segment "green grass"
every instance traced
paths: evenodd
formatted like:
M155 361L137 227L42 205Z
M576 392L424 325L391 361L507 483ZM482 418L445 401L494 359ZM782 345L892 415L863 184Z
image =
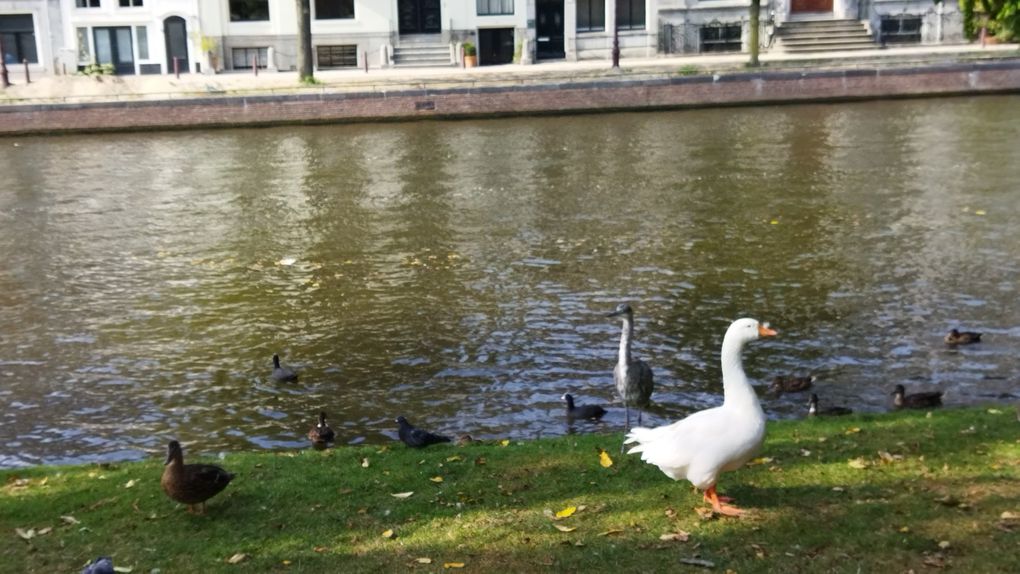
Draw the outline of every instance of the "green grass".
M77 572L88 560L103 554L135 572L373 572L442 572L446 563L464 563L464 572L652 572L701 570L679 562L690 557L713 562L715 572L933 572L942 567L958 572L1015 572L1020 554L1020 525L1001 517L1004 512L1020 513L1020 426L1012 410L964 409L941 411L770 423L762 462L723 476L719 488L753 513L748 518L703 518L694 510L704 506L687 482L674 482L636 457L619 455L620 435L578 435L537 441L443 446L416 451L402 447L343 447L325 451L231 454L218 463L239 475L225 492L210 501L206 516L193 516L164 496L159 487L162 457L139 463L66 467L38 467L0 472L0 572ZM607 469L599 465L598 447L610 452L615 463ZM662 533L689 532L685 542L659 540ZM576 506L573 516L554 521L548 514ZM250 557L232 565L227 559L240 552ZM36 531L26 542L15 529ZM392 493L414 492L404 500ZM576 529L562 533L554 525Z

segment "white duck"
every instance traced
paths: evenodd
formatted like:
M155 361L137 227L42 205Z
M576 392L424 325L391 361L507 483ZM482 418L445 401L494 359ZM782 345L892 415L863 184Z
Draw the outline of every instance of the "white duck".
M721 354L724 395L722 406L700 411L672 424L655 428L634 428L627 436L625 443L637 443L628 453L640 452L642 460L657 466L668 476L676 480L686 478L698 489L704 491L704 500L711 503L715 511L723 515L738 516L744 512L733 506L721 504L732 500L716 494L716 483L720 472L739 469L757 453L764 441L766 417L742 367L741 353L745 344L760 337L777 335L775 331L753 319L743 318L732 323L725 334Z

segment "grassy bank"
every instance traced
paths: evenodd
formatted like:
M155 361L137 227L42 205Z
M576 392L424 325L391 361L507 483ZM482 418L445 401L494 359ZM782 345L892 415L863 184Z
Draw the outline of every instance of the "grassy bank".
M415 452L400 445L279 453L237 453L217 462L238 476L225 492L210 501L206 516L192 516L160 492L161 456L142 463L69 467L40 467L0 472L0 572L78 572L87 561L99 555L113 556L115 565L141 572L396 572L472 571L476 572L693 571L701 568L681 560L707 560L719 572L918 572L949 568L959 572L1015 572L1020 554L1020 520L1003 513L1020 513L1020 426L1011 407L910 413L771 423L762 460L722 479L720 489L754 514L741 519L700 516L694 509L705 506L687 483L674 482L636 457L619 455L620 435L583 435L535 441L442 446ZM600 464L599 447L607 450L615 463L607 468Z

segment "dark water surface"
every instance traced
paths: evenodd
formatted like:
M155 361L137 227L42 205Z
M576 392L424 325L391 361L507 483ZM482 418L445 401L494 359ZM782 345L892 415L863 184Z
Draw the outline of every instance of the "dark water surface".
M770 321L781 335L746 352L747 373L762 383L777 374L814 373L822 400L866 411L886 410L892 385L903 382L910 390L947 389L949 405L995 402L1018 391L1020 243L1020 96L502 120L41 138L0 139L0 466L154 457L173 436L200 451L301 446L319 408L327 410L341 443L390 441L399 414L434 430L485 437L526 437L567 432L559 395L571 391L580 402L613 401L612 374L620 327L603 315L624 300L637 310L637 353L655 369L657 407L645 420L657 425L720 401L719 345L728 322L743 315ZM771 417L800 417L806 408L806 395L786 395L763 400ZM941 338L953 325L986 332L979 346L949 350ZM298 384L274 384L268 378L274 351L302 371ZM621 428L623 409L613 406L602 428Z

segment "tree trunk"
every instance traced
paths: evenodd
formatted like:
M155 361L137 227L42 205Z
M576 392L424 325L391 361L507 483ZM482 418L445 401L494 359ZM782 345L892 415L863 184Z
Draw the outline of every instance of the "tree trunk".
M297 66L299 77L299 81L303 82L314 80L313 69L311 34L311 17L310 0L295 0L296 4L298 19L298 27Z
M749 67L759 67L759 30L760 10L761 0L751 0L750 8L749 35L749 52L750 54Z

